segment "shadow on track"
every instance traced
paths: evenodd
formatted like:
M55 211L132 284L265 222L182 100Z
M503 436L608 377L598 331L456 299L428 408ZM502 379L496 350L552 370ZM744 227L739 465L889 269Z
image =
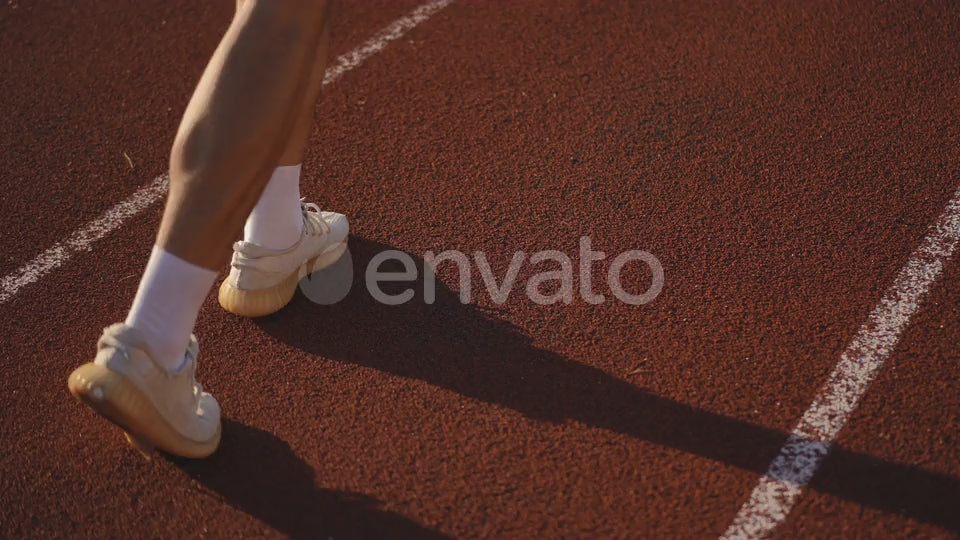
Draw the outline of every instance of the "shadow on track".
M223 440L218 452L206 460L187 460L168 458L178 467L205 486L222 496L230 505L262 521L277 530L293 538L382 538L386 537L447 538L404 517L378 508L378 501L366 495L320 488L315 484L313 468L294 454L286 442L262 430L225 419L223 423Z
M763 474L787 437L786 433L697 408L647 392L602 371L536 347L512 326L476 306L460 304L458 295L437 279L435 304L423 303L423 260L410 253L417 265L418 279L415 283L381 284L384 291L394 294L411 287L417 292L412 301L393 307L376 302L364 287L364 270L375 253L395 248L351 236L354 284L349 296L334 306L316 305L299 294L287 309L257 321L263 330L287 344L319 356L381 370L392 375L416 379L492 405L513 409L532 419L554 423L573 420ZM956 530L960 529L960 515L954 506L960 498L960 480L914 467L892 463L835 447L812 483L812 488L864 505Z

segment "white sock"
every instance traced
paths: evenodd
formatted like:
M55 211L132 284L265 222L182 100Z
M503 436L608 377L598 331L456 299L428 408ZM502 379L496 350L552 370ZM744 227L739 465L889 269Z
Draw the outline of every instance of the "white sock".
M126 320L126 324L136 328L142 332L156 360L169 370L175 372L182 367L186 350L201 306L214 282L217 272L190 263L154 245L153 249L140 283L135 299Z
M254 208L247 219L244 228L244 240L269 249L283 250L293 245L300 239L303 228L303 220L300 203L300 192L299 187L301 164L289 166L282 166L275 169Z

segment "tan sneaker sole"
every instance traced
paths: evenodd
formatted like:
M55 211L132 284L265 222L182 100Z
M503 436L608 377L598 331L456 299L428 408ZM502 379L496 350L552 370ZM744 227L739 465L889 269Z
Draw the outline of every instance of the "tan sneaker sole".
M226 279L221 283L218 296L220 305L227 311L240 316L249 317L258 317L272 314L286 306L294 296L301 277L301 269L305 267L312 271L319 271L333 264L339 260L348 247L345 241L330 248L330 250L309 260L277 285L262 289L245 290L231 286Z
M68 380L68 387L72 394L99 414L124 430L128 442L149 459L154 446L168 453L189 458L202 458L211 455L218 447L221 437L221 427L208 441L197 441L186 438L173 428L141 390L122 375L94 363L87 363L74 370Z

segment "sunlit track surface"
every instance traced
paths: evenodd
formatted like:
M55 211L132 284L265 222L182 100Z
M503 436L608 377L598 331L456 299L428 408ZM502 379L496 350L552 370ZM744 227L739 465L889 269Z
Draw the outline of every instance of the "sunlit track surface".
M208 462L146 461L128 449L118 431L72 401L63 383L71 368L89 360L101 328L125 315L158 223L167 153L183 106L232 9L232 3L139 5L22 1L0 7L0 45L5 62L0 88L1 213L5 375L0 381L4 450L0 455L0 523L9 536L209 536L718 537L728 530L853 341L943 214L960 183L958 8L952 4L651 4L369 2L336 4L332 70L353 69L325 89L305 168L304 194L352 217L353 290L334 306L317 305L300 295L282 312L259 321L237 320L208 297L197 330L203 352L199 378L221 401L226 415L222 449ZM917 306L824 457L772 534L785 537L954 537L960 529L952 501L960 500L957 263L947 258ZM563 250L576 264L583 235L608 258L593 265L593 288L610 300L594 306L580 299L543 307L527 299L523 286L540 268L525 262L504 305L493 303L473 254L481 250L499 282L517 251ZM637 307L613 300L605 281L614 255L630 250L647 250L664 265L664 289L653 302ZM382 306L362 287L366 267L377 254L390 249L409 253L418 271L413 302ZM455 249L471 256L472 301L461 305L455 265L440 266L435 303L423 302L423 256ZM651 277L630 264L622 272L628 290L642 292Z

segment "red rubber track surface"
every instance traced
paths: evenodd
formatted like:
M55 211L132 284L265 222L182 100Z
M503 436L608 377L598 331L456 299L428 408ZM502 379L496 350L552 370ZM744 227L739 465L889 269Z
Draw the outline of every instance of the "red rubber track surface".
M220 310L212 293L200 315L201 381L221 402L226 419L221 450L205 462L144 458L128 449L118 431L75 402L66 391L66 374L90 358L101 327L124 318L162 211L157 204L3 305L2 450L0 454L0 530L5 536L154 537L236 536L714 536L725 530L856 332L960 184L960 41L960 11L953 2L651 3L456 2L326 89L305 166L304 195L351 217L355 288L336 306L317 306L299 294L286 310L257 321L239 319ZM232 2L100 3L11 1L0 8L0 145L2 194L0 273L8 274L165 171L167 150L190 92L232 11ZM778 535L787 536L950 536L960 532L960 312L960 264L953 260L933 289ZM584 234L609 257L592 274L599 293L612 255L631 249L650 250L665 266L665 288L649 305L535 305L521 287L538 269L526 263L506 304L493 304L473 264L474 302L459 303L455 269L442 265L436 304L423 304L419 279L416 300L400 306L381 306L361 287L367 262L380 250L398 249L414 256L421 271L426 250L484 251L499 278L516 250L560 249L574 256ZM383 0L337 4L333 54L347 52L417 4ZM645 290L651 276L631 264L623 273L629 291Z

